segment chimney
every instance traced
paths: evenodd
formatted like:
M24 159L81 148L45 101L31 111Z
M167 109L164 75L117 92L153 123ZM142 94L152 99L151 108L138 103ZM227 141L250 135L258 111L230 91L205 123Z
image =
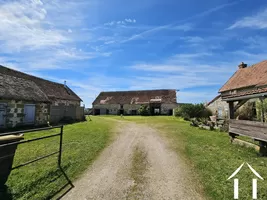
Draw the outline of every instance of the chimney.
M64 81L64 85L66 88L66 81Z
M247 66L248 65L243 62L240 62L242 63L238 65L239 69L246 68Z

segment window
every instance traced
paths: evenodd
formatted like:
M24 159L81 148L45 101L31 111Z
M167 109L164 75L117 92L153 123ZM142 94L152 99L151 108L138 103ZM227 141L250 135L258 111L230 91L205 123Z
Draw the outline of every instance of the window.
M154 110L154 114L159 114L160 113L160 109L159 108L155 108Z

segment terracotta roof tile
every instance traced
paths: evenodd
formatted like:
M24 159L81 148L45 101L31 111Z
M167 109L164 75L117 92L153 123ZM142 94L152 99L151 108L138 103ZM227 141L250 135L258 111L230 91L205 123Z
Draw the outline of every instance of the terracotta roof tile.
M176 100L176 90L168 90L164 89L166 90L150 90L130 91L125 91L105 92L101 92L98 96L93 103L93 105L98 104L145 104L150 102L173 103L177 103Z
M219 91L219 92L223 92L236 89L245 88L245 87L260 86L267 85L267 60L266 60L259 63L253 65L249 67L238 69L235 73L224 85Z

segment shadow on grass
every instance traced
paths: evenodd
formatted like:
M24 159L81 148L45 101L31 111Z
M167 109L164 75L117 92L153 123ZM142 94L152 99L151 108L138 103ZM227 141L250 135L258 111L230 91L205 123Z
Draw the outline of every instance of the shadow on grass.
M38 198L47 199L60 199L68 193L74 186L72 182L69 178L67 174L65 172L69 165L65 165L64 167L59 166L57 169L49 171L44 175L35 179L28 184L23 188L15 193L12 193L12 189L10 186L0 190L0 199L3 200L8 200L24 198L29 199L36 199L36 194L40 193ZM48 186L51 190L50 194L48 188ZM51 183L54 183L54 186L51 185ZM28 194L27 197L23 195Z
M10 191L8 187L6 186L2 187L4 188L0 188L0 199L7 200L12 200L13 198L13 196Z
M63 175L67 181L68 182L64 185L58 190L52 194L47 197L46 199L52 199L56 197L56 199L60 199L66 195L69 191L74 188L74 185L73 184L67 175L62 167L60 166L59 168Z

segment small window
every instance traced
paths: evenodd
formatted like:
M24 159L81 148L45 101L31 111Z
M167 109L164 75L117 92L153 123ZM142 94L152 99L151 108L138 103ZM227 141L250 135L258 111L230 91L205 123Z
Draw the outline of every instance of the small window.
M154 111L155 114L159 114L160 113L160 109L159 108L155 108Z

